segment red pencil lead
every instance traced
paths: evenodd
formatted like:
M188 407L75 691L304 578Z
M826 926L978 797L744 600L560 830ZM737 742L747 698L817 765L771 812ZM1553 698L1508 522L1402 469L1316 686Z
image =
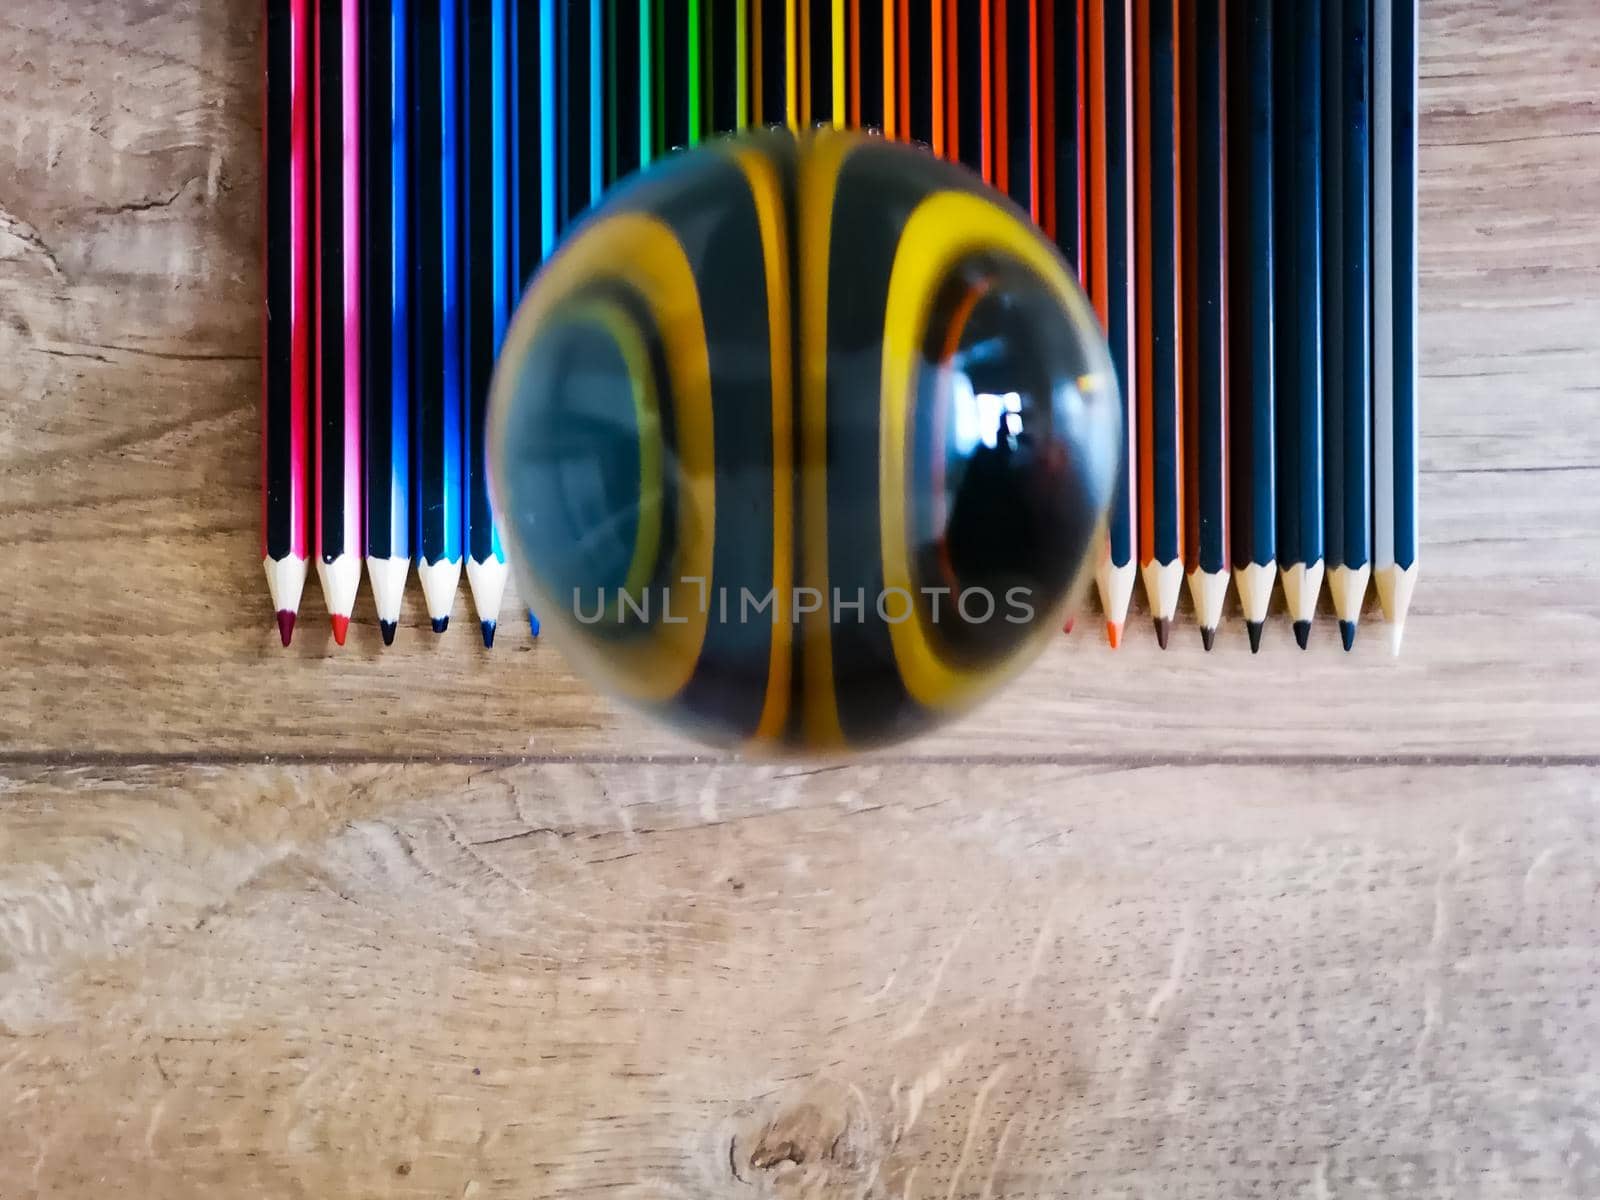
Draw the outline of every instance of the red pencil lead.
M331 614L331 621L334 638L337 644L341 647L345 645L350 619L349 615Z

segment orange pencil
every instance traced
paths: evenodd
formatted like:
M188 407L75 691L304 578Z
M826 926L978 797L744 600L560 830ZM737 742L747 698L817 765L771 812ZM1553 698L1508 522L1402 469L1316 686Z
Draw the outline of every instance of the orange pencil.
M946 119L947 125L945 153L950 161L961 161L960 155L959 52L960 29L958 23L958 0L945 0L945 24L947 32L944 89L946 100Z
M937 156L943 157L945 153L945 128L943 75L944 51L944 0L930 0L931 31L930 36L929 85L931 96L931 147Z
M992 44L995 48L994 85L994 107L995 185L1001 192L1010 193L1010 183L1009 78L1009 40L1007 0L992 0L995 25Z

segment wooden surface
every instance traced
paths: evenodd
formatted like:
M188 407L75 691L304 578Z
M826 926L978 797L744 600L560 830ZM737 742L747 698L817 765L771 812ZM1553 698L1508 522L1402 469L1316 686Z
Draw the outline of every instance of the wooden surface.
M495 1197L1594 1196L1600 1193L1600 418L1600 15L1590 0L1425 0L1423 15L1423 576L1403 658L1389 661L1376 613L1349 659L1325 625L1302 656L1279 621L1254 661L1232 621L1208 658L1187 626L1164 657L1142 628L1113 656L1092 632L1061 641L1012 691L951 731L859 765L766 767L705 755L596 699L545 645L508 626L491 656L470 635L426 636L415 593L396 650L382 654L365 593L348 650L334 651L312 586L293 651L276 649L257 553L259 217L257 5L247 0L11 0L0 8L0 1081L0 1197Z

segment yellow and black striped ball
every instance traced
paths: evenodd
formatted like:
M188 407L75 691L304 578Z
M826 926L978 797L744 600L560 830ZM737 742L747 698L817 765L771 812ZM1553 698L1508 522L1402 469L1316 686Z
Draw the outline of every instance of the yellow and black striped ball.
M1121 415L1111 363L1090 309L1056 252L1019 211L968 173L914 148L854 134L762 131L671 156L613 192L568 238L537 276L513 321L495 378L491 421L491 480L521 586L567 651L606 686L710 741L783 751L831 751L898 740L970 705L1031 656L1090 573L1116 471Z

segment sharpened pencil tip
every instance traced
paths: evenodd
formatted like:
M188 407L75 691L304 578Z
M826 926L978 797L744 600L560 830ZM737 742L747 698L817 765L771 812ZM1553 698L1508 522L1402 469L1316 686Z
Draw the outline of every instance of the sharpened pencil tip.
M1063 627L1063 633L1069 635L1073 632L1074 624L1074 617L1068 617L1065 621Z
M1307 649L1312 624L1308 621L1298 621L1293 624L1294 636L1297 644L1302 651Z
M1246 622L1247 633L1252 654L1259 654L1263 627L1263 622Z
M276 615L277 625L283 647L288 647L291 642L296 620L296 614L291 611L278 611Z
M480 625L484 647L488 649L493 647L497 624L496 620L483 620Z
M539 637L541 630L541 625L537 616L530 610L528 617L530 632L531 636L535 638Z
M345 646L350 619L348 615L336 614L329 614L334 638L337 645Z
M1391 629L1391 654L1396 657L1400 656L1403 637L1404 627L1403 622L1396 622Z
M431 619L431 627L434 633L441 634L445 632L448 627L449 621L449 616L439 617Z
M1169 644L1171 624L1170 620L1165 618L1155 618L1154 623L1158 644L1162 650L1166 650Z
M1352 651L1356 636L1357 627L1354 621L1339 621L1341 639L1344 650L1347 652Z
M380 621L380 631L384 645L389 647L393 644L397 628L397 623L392 621Z
M1119 623L1108 621L1106 624L1107 639L1111 649L1115 650L1119 648L1122 634L1122 627Z
M1216 633L1215 629L1202 626L1200 632L1204 650L1209 653L1213 649Z

